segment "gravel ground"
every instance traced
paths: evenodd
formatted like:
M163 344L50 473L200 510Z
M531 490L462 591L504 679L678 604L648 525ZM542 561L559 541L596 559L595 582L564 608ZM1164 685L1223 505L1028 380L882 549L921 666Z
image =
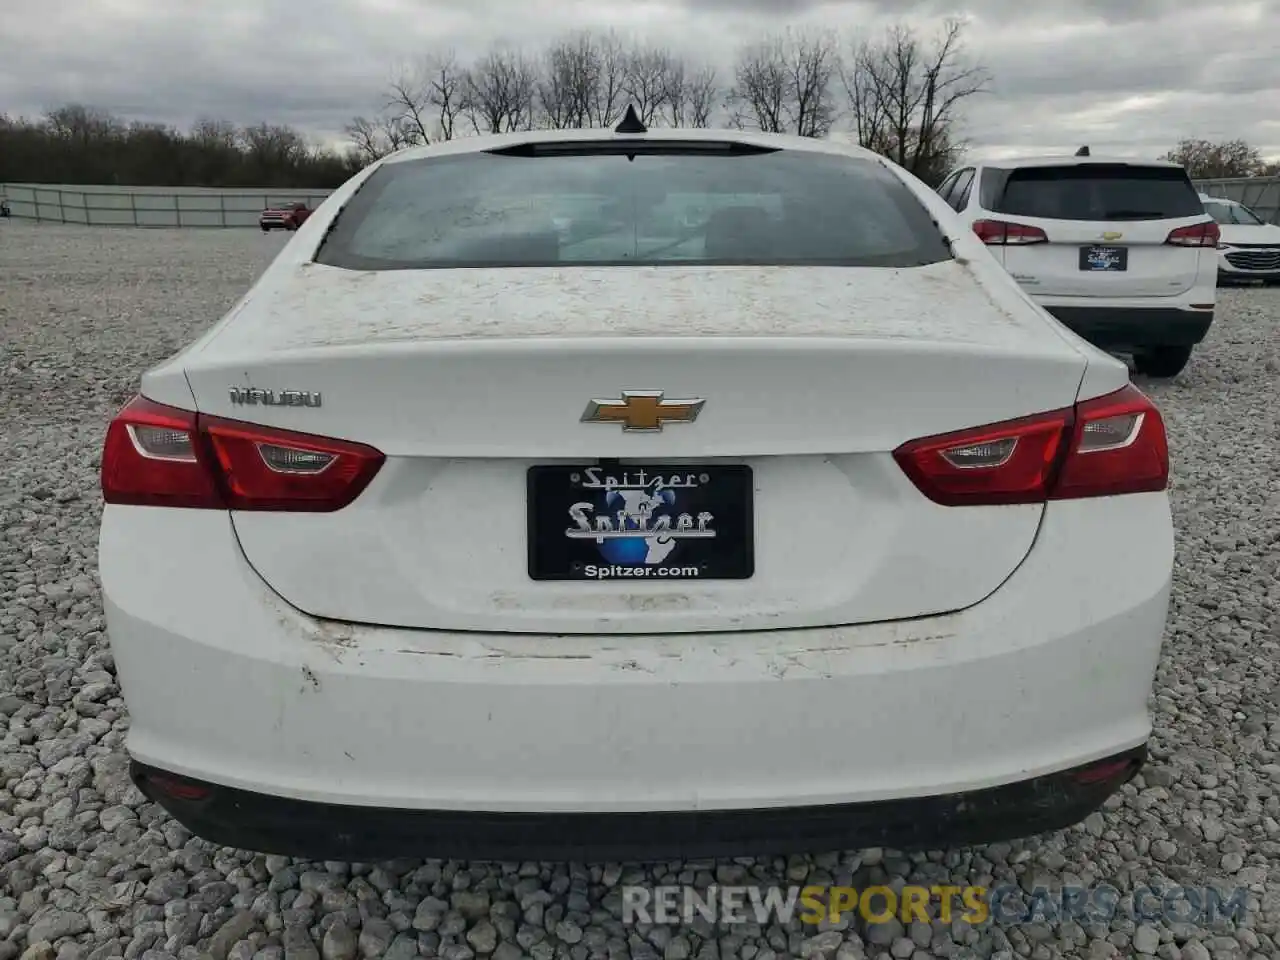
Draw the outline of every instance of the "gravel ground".
M193 838L129 785L122 746L128 722L105 636L95 566L99 503L96 472L104 422L135 388L139 372L180 347L231 304L285 240L252 232L119 231L0 223L0 699L0 959L122 958L349 959L356 957L637 958L954 957L1280 957L1280 584L1278 580L1280 289L1223 291L1218 322L1186 372L1174 382L1145 384L1166 413L1174 451L1178 559L1170 631L1156 684L1154 758L1143 776L1080 827L1032 841L912 856L877 850L801 858L658 866L397 862L382 864L308 863L215 848ZM966 885L1111 884L1123 892L1150 883L1248 888L1247 916L1209 928L1174 922L1001 926L836 924L842 929L622 925L618 883L712 882Z

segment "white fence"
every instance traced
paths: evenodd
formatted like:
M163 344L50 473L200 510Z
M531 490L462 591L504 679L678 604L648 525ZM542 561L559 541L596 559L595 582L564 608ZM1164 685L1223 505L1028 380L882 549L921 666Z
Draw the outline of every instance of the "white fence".
M292 191L267 188L245 189L120 187L43 184L0 184L0 198L7 199L13 218L39 221L109 226L152 227L256 227L261 209L288 201L303 201L314 209L331 191ZM1194 181L1198 189L1209 195L1233 199L1250 207L1268 222L1280 224L1280 177L1261 177Z
M292 201L303 201L313 208L325 199L330 191L256 189L163 188L0 183L0 198L7 199L12 218L57 223L137 227L258 227L258 216L264 208Z

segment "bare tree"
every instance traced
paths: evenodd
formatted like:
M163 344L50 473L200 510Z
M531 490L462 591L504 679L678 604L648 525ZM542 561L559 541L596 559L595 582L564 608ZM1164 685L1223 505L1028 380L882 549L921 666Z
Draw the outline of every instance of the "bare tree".
M984 67L969 64L963 52L964 20L949 19L933 43L924 42L913 29L903 26L892 27L883 42L858 46L842 78L860 142L926 180L937 179L939 169L950 165L963 146L955 132L958 110L967 99L988 89L989 76Z
M99 108L73 103L47 112L44 123L53 136L85 147L95 141L99 142L122 136L126 128L121 121Z
M717 104L719 91L718 76L714 67L706 66L695 68L678 57L672 57L668 64L662 99L664 106L661 116L673 126L703 128L708 126L711 114Z
M703 66L694 72L687 82L685 90L686 122L689 127L704 128L709 125L711 114L716 105L718 89L718 80L715 68L710 66Z
M849 58L841 64L840 74L847 98L848 112L853 124L853 132L861 146L880 151L889 142L888 127L889 117L883 106L878 83L873 71L866 68L866 64L875 60L873 48L864 40L854 44Z
M1182 164L1193 179L1201 179L1247 177L1261 174L1267 169L1258 149L1240 139L1218 143L1201 139L1184 139L1163 158Z
M357 116L344 125L343 132L362 165L374 162L387 153L377 125L374 121L362 116Z
M0 181L100 184L274 188L283 191L332 188L343 182L359 168L334 151L312 148L301 134L287 126L261 125L242 132L226 121L201 117L186 134L160 122L129 120L80 104L69 104L55 108L39 119L11 118L0 113Z
M616 33L611 31L601 37L589 39L594 51L596 66L596 80L590 92L588 117L589 125L601 127L611 126L621 118L626 106L624 95L629 60L626 49Z
M629 52L623 84L623 92L627 100L634 105L640 119L647 126L652 125L667 100L670 84L669 79L675 66L675 59L669 51L661 48L636 46Z
M846 117L859 142L886 155L919 175L945 165L961 151L956 122L965 99L987 89L987 71L966 62L963 46L964 21L951 19L936 38L923 38L906 26L892 27L880 41L856 43L845 56L830 31L786 31L740 51L727 91L713 67L693 63L661 46L624 43L614 31L603 34L580 31L564 35L532 59L518 49L495 47L467 69L453 52L430 55L400 69L389 84L387 116L349 124L347 135L362 158L379 155L406 144L455 137L460 119L478 133L499 133L533 128L604 127L616 123L630 102L647 125L707 127L722 103L733 126L821 138Z
M397 123L397 128L405 130L415 144L428 144L431 140L429 129L429 103L426 85L416 68L402 67L388 85L387 108Z
M689 84L688 67L682 58L673 58L667 66L662 82L663 86L662 96L663 106L660 116L673 127L685 126L687 94Z
M561 38L550 45L543 57L542 72L537 84L540 123L554 129L577 127L608 126L620 118L625 107L624 96L629 73L630 57L615 33L598 36L586 31L579 31Z
M543 125L555 129L562 129L587 126L593 89L598 81L598 66L589 34L580 33L554 41L544 54L541 74L537 82L537 99Z
M466 71L460 64L454 51L450 50L446 53L429 58L426 67L428 99L434 109L437 137L446 141L453 139L457 132L457 122L465 109L466 87Z
M519 50L494 48L467 72L463 110L477 133L500 133L531 129L538 86L538 74L535 65Z
M238 135L234 124L227 121L207 118L203 118L196 121L190 135L190 139L205 149L230 152L237 150Z
M839 63L839 52L835 38L827 32L808 34L788 32L781 36L772 38L742 50L735 68L735 82L728 94L726 105L735 126L775 133L793 133L801 136L820 137L828 133L837 117L834 95Z
M789 87L791 92L789 111L790 126L798 136L821 137L829 133L838 113L834 100L834 81L839 71L839 52L835 37L828 32L815 35L792 37L788 45L790 55L787 62Z
M306 161L311 153L306 141L298 131L286 126L261 123L239 131L247 168L259 174L265 187L277 185L273 180L283 180L280 172L299 165Z
M392 115L383 115L373 119L357 116L344 126L344 133L362 164L371 163L397 150L420 143L417 130L405 118Z
M428 55L413 63L402 65L389 83L387 107L402 135L409 137L410 145L426 144L436 139L450 141L456 134L457 120L464 110L465 70L460 66L456 53L451 50Z
M785 58L781 41L775 38L744 49L740 54L735 69L734 83L726 97L726 106L730 112L730 123L739 128L755 127L766 133L780 133L784 131L786 101L789 94Z

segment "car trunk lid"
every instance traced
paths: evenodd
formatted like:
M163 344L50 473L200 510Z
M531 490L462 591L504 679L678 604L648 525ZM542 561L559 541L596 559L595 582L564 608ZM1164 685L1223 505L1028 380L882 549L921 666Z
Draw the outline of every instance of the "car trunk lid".
M1032 547L1043 507L1037 504L951 508L930 502L906 478L891 452L908 440L1071 405L1085 369L1085 357L1015 291L983 286L964 265L950 262L912 269L705 267L356 272L307 265L263 285L232 319L183 360L200 412L371 444L388 457L372 484L353 504L332 513L233 512L235 529L248 560L282 597L312 615L367 623L456 630L600 633L761 629L880 621L941 613L977 603L1006 580ZM626 431L617 418L582 422L595 400L615 411L631 390L640 427L660 392L675 420L659 431ZM663 516L680 537L599 537L600 524L621 509L633 525L636 515ZM705 527L725 531L712 571L732 577L682 579ZM607 573L634 562L661 572L640 578ZM546 579L578 563L577 579Z

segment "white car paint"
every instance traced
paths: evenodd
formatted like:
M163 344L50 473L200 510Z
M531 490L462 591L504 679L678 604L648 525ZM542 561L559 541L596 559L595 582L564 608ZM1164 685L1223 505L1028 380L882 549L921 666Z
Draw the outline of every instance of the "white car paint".
M1145 705L1160 648L1172 572L1172 524L1165 490L996 505L944 506L922 494L893 455L906 442L1112 396L1129 383L1126 367L1049 319L936 194L885 160L951 241L955 260L912 269L715 267L352 271L312 263L315 247L359 185L379 166L525 140L598 139L602 133L556 131L459 141L397 154L362 172L317 208L257 283L204 337L143 375L141 393L154 402L251 425L325 435L378 448L386 460L354 502L328 513L105 504L99 560L109 632L132 722L127 746L134 759L158 769L268 796L378 808L543 812L724 810L911 798L1010 783L1114 756L1144 743L1151 728ZM532 581L526 567L524 474L530 465L599 459L748 464L754 469L756 574L746 581ZM578 421L587 400L642 388L707 400L697 421L646 435ZM872 155L827 141L711 131L653 132L649 137L719 138L863 158ZM229 387L318 392L320 407L232 405ZM1138 428L1159 428L1153 408Z
M161 768L235 787L305 800L407 808L548 812L742 809L920 796L999 784L1083 763L1143 742L1150 732L1146 702L1166 615L1173 544L1166 496L1157 493L1053 505L1046 513L1039 544L1006 585L982 604L945 616L844 628L598 637L368 627L311 618L281 601L262 581L235 542L228 518L208 511L107 507L101 541L109 629L132 719L127 748L136 757Z
M1217 258L1208 246L1177 246L1169 242L1174 232L1194 228L1210 219L1200 209L1183 216L1127 217L1119 219L1078 219L1065 215L1027 215L997 211L1001 198L991 195L992 178L1004 174L1054 170L1080 171L1122 164L1131 169L1182 171L1175 163L1085 155L1009 159L969 165L952 172L938 189L969 227L992 223L1039 231L1039 242L991 243L987 249L1036 302L1104 347L1137 354L1164 346L1168 337L1181 346L1189 337L1165 334L1170 318L1184 317L1193 327L1199 317L1207 328L1216 305ZM1080 264L1081 249L1097 245L1122 246L1127 252L1127 267L1122 271L1085 271Z
M1218 269L1220 278L1247 280L1253 279L1280 280L1280 226L1266 222L1253 211L1236 201L1200 194L1207 211L1219 222L1221 237L1218 247Z
M1075 220L997 213L988 208L977 186L985 170L996 167L1004 171L1054 167L1084 167L1120 163L1130 166L1177 169L1174 163L1090 156L1019 158L973 166L975 187L969 191L958 214L969 225L988 217L1041 228L1049 233L1048 244L992 246L989 250L1038 302L1057 301L1096 305L1144 304L1156 299L1179 303L1214 302L1214 286L1208 270L1213 266L1213 257L1198 248L1169 247L1165 241L1171 231L1204 221L1203 213L1179 218L1124 220ZM1082 272L1078 266L1078 249L1083 245L1109 242L1130 247L1129 269L1122 274Z

